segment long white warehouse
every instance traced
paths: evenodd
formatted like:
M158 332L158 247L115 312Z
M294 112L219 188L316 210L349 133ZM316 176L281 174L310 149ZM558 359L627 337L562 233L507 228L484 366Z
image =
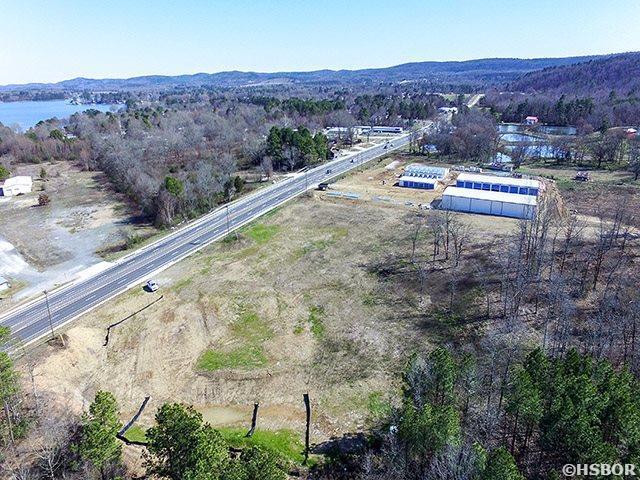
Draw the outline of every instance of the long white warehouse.
M457 178L456 183L456 187L461 188L525 195L538 195L540 192L541 184L538 180L500 176L465 173L461 173Z
M440 206L442 209L471 213L476 213L527 219L532 218L535 213L537 205L537 197L533 195L507 193L496 191L490 191L456 187L450 186L444 192Z

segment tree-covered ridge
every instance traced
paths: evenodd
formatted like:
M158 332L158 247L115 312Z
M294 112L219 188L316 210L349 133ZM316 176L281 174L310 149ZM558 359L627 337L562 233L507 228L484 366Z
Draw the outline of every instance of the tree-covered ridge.
M483 105L487 106L504 122L522 123L527 116L537 116L541 122L552 125L566 126L570 125L578 127L580 133L590 133L595 130L616 126L638 125L640 117L640 96L620 96L613 92L604 97L581 96L577 97L563 94L532 94L504 93L490 92L482 101Z
M575 125L586 131L600 128L601 125L614 126L637 125L640 120L640 53L626 53L593 60L573 65L560 66L529 73L502 88L489 92L482 102L500 114L502 122L523 122L526 116L538 116L541 122L554 125Z
M508 86L508 90L518 92L558 94L565 94L578 97L583 96L590 96L599 97L608 96L612 91L622 97L633 96L640 94L640 53L634 52L599 58L577 64L551 67L529 73L512 82Z
M0 99L12 95L16 98L30 98L29 95L53 95L89 91L108 92L143 91L206 88L232 88L237 87L248 88L256 85L273 83L278 86L293 84L329 86L378 85L382 83L403 82L408 80L424 82L437 91L448 91L453 87L462 87L473 88L514 80L524 73L559 65L569 65L590 60L600 56L525 59L511 58L493 58L462 61L436 61L414 62L389 67L354 70L321 70L306 72L244 72L234 71L171 76L153 75L122 79L100 79L78 78L67 80L52 84L42 84L12 85L0 86Z
M301 115L307 115L311 114L315 115L345 109L345 101L340 99L306 99L295 97L287 98L282 100L276 97L270 96L253 96L248 99L250 103L263 106L268 113L275 109L279 108L285 112L290 113L296 112Z

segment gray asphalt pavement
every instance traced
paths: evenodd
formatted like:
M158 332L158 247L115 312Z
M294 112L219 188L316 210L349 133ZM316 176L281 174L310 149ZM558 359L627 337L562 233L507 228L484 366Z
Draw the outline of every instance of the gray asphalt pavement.
M328 181L364 163L401 148L409 142L410 134L391 138L387 148L382 144L357 153L342 157L279 182L217 209L158 241L123 258L105 270L91 277L48 293L48 306L50 310L50 321L45 296L1 315L0 324L10 328L13 336L22 346L51 335L51 327L55 330L120 293L134 286L142 287L142 283L159 272L203 247L298 195L317 187L318 183Z

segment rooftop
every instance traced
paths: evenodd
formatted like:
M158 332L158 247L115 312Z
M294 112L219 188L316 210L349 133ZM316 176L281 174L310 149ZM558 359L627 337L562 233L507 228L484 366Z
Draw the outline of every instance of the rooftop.
M464 188L449 186L444 190L444 195L466 198L473 198L483 200L489 200L498 201L506 203L519 204L534 206L537 206L537 197L530 195L526 195L489 191Z
M448 168L430 166L421 164L413 163L415 164L408 165L405 169L405 175L410 176L436 176L443 177L449 172Z
M33 182L31 177L29 176L13 176L15 177L10 177L4 180L4 186L7 187L15 185L32 185Z
M464 181L482 183L494 183L504 185L510 185L534 188L540 188L541 186L538 180L519 178L504 176L487 175L468 173L460 173L456 180Z
M405 175L401 176L398 181L408 181L418 183L425 183L436 184L439 180L435 178L424 177Z

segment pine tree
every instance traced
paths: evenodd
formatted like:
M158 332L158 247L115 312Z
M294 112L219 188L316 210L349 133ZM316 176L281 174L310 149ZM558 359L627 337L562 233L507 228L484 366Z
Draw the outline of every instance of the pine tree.
M483 472L480 476L480 480L524 480L524 478L519 471L514 459L504 447L500 447L490 452L486 460L486 465Z
M118 464L122 453L122 446L116 436L122 426L118 417L118 407L115 397L110 392L98 391L93 402L90 406L88 414L83 415L79 441L76 450L80 457L100 472L100 476L103 480L107 478L109 468Z
M220 478L227 466L228 460L228 447L218 432L214 430L208 425L203 425L202 416L190 406L189 407L179 404L164 404L158 411L155 417L156 425L147 430L146 435L149 442L145 456L145 462L148 474L175 480Z

